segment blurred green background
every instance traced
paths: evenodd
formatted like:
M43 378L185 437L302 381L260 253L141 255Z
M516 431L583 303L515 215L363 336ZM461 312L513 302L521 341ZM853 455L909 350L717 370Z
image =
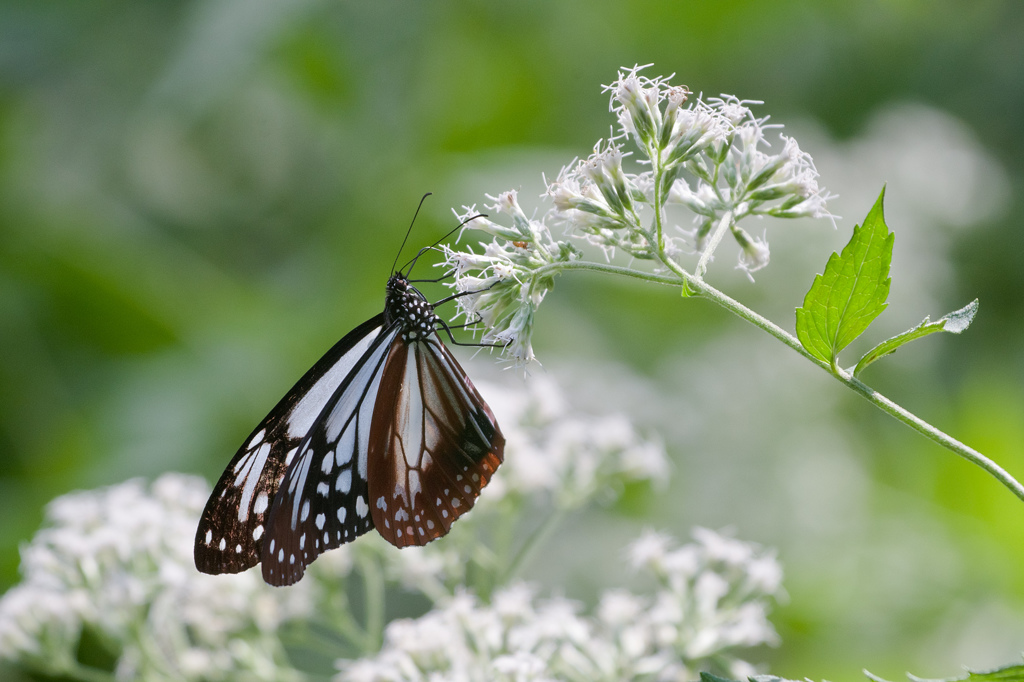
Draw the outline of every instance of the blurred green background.
M838 195L839 231L822 222L768 225L774 261L753 285L733 271L733 251L720 254L711 280L790 329L804 290L888 182L887 217L896 234L892 303L862 346L980 298L980 314L965 336L931 339L874 367L865 380L1024 478L1024 235L1018 224L1024 178L1024 4L1012 1L698 1L264 0L50 2L1 0L0 22L0 590L17 581L17 547L37 529L45 502L61 493L175 469L216 477L249 429L305 369L346 330L381 310L384 279L421 194L432 191L411 242L427 244L455 225L449 210L510 188L520 189L524 207L540 207L541 178L588 151L613 123L601 88L621 65L654 62L650 75L673 73L694 91L767 101L757 112L785 124L817 161L823 184ZM572 519L532 573L585 601L621 561L620 547L647 524L685 536L692 524L735 528L738 537L778 547L790 598L774 614L784 644L758 655L776 675L857 680L863 667L893 680L907 669L932 678L1015 661L1024 646L1024 506L989 477L883 415L768 337L700 301L681 301L676 292L587 276L564 277L541 311L536 348L544 367L584 409L624 411L665 441L676 463L672 484L653 499L639 494L619 508ZM482 356L473 371L492 379L501 373Z

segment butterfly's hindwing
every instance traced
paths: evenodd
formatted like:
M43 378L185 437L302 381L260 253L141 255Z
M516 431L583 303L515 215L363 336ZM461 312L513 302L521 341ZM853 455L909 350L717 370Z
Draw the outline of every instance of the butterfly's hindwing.
M378 532L395 546L422 545L446 534L455 520L471 508L503 459L504 438L491 412L455 359L434 334L405 343L400 340L394 343L384 371L370 435L368 476L371 513Z
M298 446L298 453L285 475L271 509L261 556L263 577L269 584L286 585L299 581L308 565L323 552L353 540L373 527L367 490L367 444L370 436L372 416L385 363L399 330L398 324L380 333L366 349L361 360L323 408L307 435Z
M384 315L378 315L353 330L330 349L292 388L249 436L233 458L217 483L202 515L197 531L194 549L195 564L200 571L215 574L240 572L258 564L266 527L266 519L291 459L316 418L379 333Z

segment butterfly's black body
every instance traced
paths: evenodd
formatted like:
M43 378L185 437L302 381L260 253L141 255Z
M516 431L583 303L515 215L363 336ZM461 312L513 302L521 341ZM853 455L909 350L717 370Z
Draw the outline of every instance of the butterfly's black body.
M384 312L357 327L334 346L294 386L245 441L218 482L202 516L196 535L195 559L198 570L209 573L234 573L262 563L264 580L277 586L295 583L318 554L353 540L374 527L395 546L422 545L447 533L454 520L469 509L503 459L504 439L491 411L435 331L442 324L430 304L400 271L388 280Z

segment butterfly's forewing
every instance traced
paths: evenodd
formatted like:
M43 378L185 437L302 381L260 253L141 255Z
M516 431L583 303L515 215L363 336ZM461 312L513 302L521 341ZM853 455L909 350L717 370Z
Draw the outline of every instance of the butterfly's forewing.
M400 337L394 342L383 372L371 429L368 452L368 471L370 512L378 532L395 546L422 545L446 534L454 521L473 506L476 499L503 460L504 438L490 410L455 359L432 332L407 344Z
M203 513L198 527L194 549L195 564L200 571L213 574L242 572L259 562L266 529L266 520L285 472L300 444L325 406L379 334L384 315L378 315L356 328L337 343L302 377L249 436L233 458L216 485Z
M367 446L371 430L371 422L385 363L399 333L399 325L395 324L379 333L363 352L363 356L330 398L302 441L273 501L266 527L266 534L260 558L264 580L272 585L290 585L301 579L307 565L323 552L353 540L373 527L367 491Z

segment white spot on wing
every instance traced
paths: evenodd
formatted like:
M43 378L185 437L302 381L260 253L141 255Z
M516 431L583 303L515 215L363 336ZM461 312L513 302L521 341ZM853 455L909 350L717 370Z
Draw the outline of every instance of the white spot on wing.
M366 518L369 508L362 496L358 496L356 502L356 507L355 507L357 514L360 518Z
M341 440L338 444L338 454L335 456L334 463L340 467L348 463L352 458L352 451L355 446L355 431L349 430L342 435Z
M326 519L325 515L323 513L319 513L315 518L315 524L318 530L322 530L324 526Z
M346 464L351 460L356 444L356 436L355 429L350 426L341 435L340 439L336 446L336 465L341 466Z
M247 522L250 510L250 505L255 488L260 478L268 456L271 450L271 444L265 442L254 454L250 456L251 460L248 466L241 471L235 481L235 485L239 486L244 484L238 510L238 519L240 523Z
M247 449L251 449L261 442L266 432L266 429L263 429L256 433L253 437L249 442L246 447Z
M253 508L254 513L259 514L263 514L266 510L269 503L269 499L266 492L261 492L256 498Z
M408 477L410 497L409 503L411 506L415 506L415 500L417 495L421 490L421 484L419 474L419 472L415 470L410 470L408 473Z
M342 493L348 493L351 488L351 480L352 474L351 469L344 469L338 476L335 489Z

